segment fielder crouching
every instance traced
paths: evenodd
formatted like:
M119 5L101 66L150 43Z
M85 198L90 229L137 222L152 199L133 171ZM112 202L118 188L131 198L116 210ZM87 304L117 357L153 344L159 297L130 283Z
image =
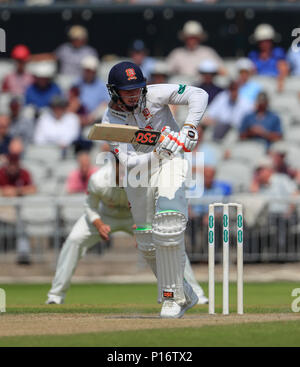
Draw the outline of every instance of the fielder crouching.
M116 166L109 162L90 177L85 207L85 212L77 221L63 245L58 261L56 272L51 289L48 294L47 304L60 304L64 303L66 293L70 286L72 276L75 271L79 261L89 248L98 243L101 238L107 240L110 233L121 231L133 235L133 221L128 204L128 199L125 191L119 184L119 164L117 159ZM207 303L207 300L202 289L197 282L194 275L188 258L186 262L185 275L188 278L199 298L199 304Z

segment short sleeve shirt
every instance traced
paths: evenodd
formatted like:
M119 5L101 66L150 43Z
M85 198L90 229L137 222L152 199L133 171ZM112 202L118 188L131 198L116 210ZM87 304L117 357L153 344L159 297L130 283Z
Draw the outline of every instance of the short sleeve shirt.
M242 122L240 130L240 133L244 133L254 125L259 125L269 132L275 132L281 134L282 134L282 130L281 123L279 116L274 113L270 111L267 111L263 117L259 118L257 114L254 112L249 114L245 116ZM269 142L261 138L257 138L264 141L268 144Z
M44 89L42 89L38 88L35 84L32 84L27 90L25 96L25 104L29 105L30 103L38 108L47 107L49 106L52 98L56 95L61 95L62 93L60 89L55 83L51 83L48 88Z
M285 52L282 48L278 47L275 47L272 51L269 59L265 60L260 59L258 51L251 51L249 54L249 58L252 60L256 67L257 72L259 75L274 76L278 76L278 69L277 65L278 61L287 59L286 58Z
M98 57L97 51L93 48L91 46L85 45L79 48L75 48L69 43L65 43L57 48L55 52L57 58L60 63L60 73L74 76L78 76L78 74L81 74L81 63L83 59L87 56L93 56Z
M32 185L32 181L30 173L26 170L24 169L20 169L19 175L15 177L12 177L8 176L7 172L5 167L4 167L0 169L0 187L8 186L21 187Z

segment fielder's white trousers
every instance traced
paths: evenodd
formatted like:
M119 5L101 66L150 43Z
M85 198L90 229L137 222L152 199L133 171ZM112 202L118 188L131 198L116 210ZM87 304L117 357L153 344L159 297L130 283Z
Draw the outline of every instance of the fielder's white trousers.
M53 297L58 298L63 301L66 293L70 285L72 276L75 271L79 261L89 248L90 248L96 244L101 240L100 236L93 224L89 223L85 215L82 215L75 224L72 230L64 243L58 259L55 276L52 283L52 287L48 294L49 298ZM133 233L132 229L133 223L132 218L128 217L123 219L118 218L108 217L101 215L101 219L103 222L111 227L111 233L119 231L127 232L132 235Z

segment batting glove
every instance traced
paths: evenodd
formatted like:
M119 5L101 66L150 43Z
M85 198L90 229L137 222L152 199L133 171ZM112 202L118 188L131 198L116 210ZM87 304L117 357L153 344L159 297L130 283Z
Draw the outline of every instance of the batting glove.
M168 146L169 141L170 143L170 138L168 138L168 135L172 132L169 126L165 126L161 131L162 133L160 142L154 151L159 157L160 158L164 158L171 159L173 158L173 154L172 153L169 149Z
M194 126L190 125L184 125L181 130L180 133L181 136L182 134L182 139L181 139L183 143L182 149L186 152L190 152L193 151L197 144L198 140L198 134L197 130ZM175 154L177 153L176 151Z

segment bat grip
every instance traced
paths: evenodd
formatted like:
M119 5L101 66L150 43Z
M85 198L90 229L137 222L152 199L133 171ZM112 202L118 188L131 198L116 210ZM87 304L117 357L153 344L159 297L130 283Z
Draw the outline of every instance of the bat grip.
M159 143L161 143L165 138L165 137L162 133L159 139Z

